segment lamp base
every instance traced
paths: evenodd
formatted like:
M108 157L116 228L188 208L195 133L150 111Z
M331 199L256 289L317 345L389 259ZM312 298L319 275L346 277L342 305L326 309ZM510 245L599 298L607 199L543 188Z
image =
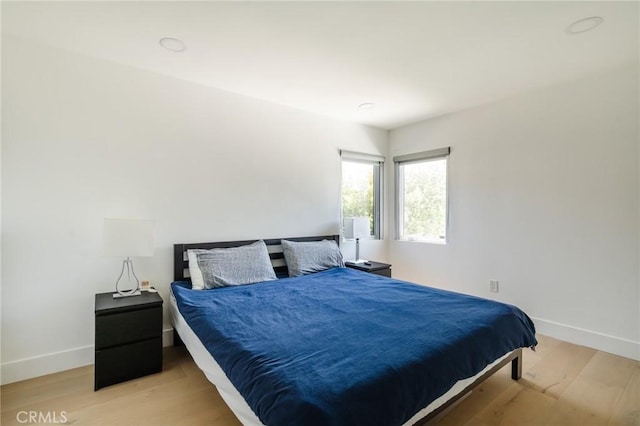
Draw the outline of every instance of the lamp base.
M141 295L139 281L137 277L133 268L133 262L128 256L123 262L121 273L116 282L116 293L112 294L114 299L126 297L135 296ZM126 277L130 284L135 284L135 287L128 290L120 290L119 285L122 278L126 269L127 274Z
M360 259L356 259L354 260L347 260L346 263L356 264L360 264L368 262L366 261L368 260Z
M113 295L113 299L124 298L126 297L137 296L141 295L141 290L140 292L139 290L132 293L120 294L122 293L114 293Z

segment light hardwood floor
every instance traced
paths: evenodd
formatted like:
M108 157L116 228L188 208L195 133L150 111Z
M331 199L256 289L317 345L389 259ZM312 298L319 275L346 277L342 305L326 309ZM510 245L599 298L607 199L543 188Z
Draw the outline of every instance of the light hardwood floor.
M444 426L475 425L581 425L640 425L640 362L543 336L538 335L539 345L536 352L525 350L522 378L517 382L510 380L510 364L476 389L458 405L433 422ZM222 400L214 388L195 365L184 348L165 348L164 372L101 389L97 392L93 392L93 366L88 366L0 387L1 425L24 425L25 413L18 417L19 412L40 412L60 422L63 412L67 424L88 425L201 425L222 426L240 424Z

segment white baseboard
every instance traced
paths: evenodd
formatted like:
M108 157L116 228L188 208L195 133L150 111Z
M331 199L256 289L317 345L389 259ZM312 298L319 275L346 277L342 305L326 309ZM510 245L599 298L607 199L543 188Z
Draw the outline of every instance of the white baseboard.
M636 360L640 360L640 342L636 342L631 340L592 331L535 317L531 317L535 324L537 332L541 334L556 338L568 342L590 347L596 349Z
M14 382L28 379L53 373L83 366L93 364L94 360L94 347L92 345L68 350L20 360L4 363L0 367L0 380L2 385Z
M49 374L93 364L94 362L94 345L87 346L20 360L4 363L0 367L0 384L3 385ZM163 330L162 337L163 347L169 346L173 346L173 328Z
M163 331L162 337L163 347L173 346L173 336L174 338L173 332L173 328L169 328L164 330Z

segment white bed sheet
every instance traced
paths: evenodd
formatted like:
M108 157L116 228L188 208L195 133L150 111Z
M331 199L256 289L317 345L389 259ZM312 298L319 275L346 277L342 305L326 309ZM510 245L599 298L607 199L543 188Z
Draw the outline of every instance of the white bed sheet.
M214 358L205 347L179 312L175 298L171 291L170 298L170 310L172 323L195 362L204 373L207 378L217 389L223 399L242 424L246 426L264 426L238 391L233 385ZM509 355L505 355L492 363L476 375L459 381L447 392L416 413L404 426L412 425L441 406L454 396L461 392L476 379Z

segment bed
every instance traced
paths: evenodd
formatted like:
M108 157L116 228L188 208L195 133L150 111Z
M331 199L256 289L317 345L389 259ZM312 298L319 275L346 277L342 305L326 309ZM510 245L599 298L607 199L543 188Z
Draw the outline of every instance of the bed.
M295 277L287 277L289 268L284 259L281 238L263 241L268 248L268 258L276 279L244 285L236 285L206 290L193 290L188 276L189 264L186 253L190 250L240 247L254 244L256 240L214 243L174 245L174 282L171 286L170 310L177 339L183 342L196 362L240 421L246 425L277 425L294 424L317 425L399 425L422 424L432 419L496 371L511 362L512 379L520 379L522 364L522 348L536 346L534 326L530 319L516 307L487 300L431 288L346 268L337 267ZM339 242L338 235L285 239L301 243L319 242L325 240Z

